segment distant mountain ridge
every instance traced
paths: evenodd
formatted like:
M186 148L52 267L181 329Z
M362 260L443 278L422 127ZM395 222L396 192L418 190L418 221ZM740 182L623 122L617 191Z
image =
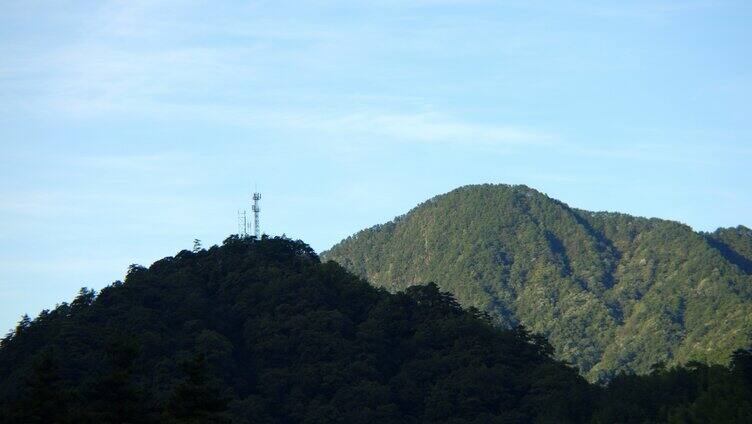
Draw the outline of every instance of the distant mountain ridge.
M713 363L724 363L734 349L748 346L752 333L752 230L743 227L720 229L712 233L696 233L690 227L674 221L576 209L525 186L491 185L465 186L428 200L391 222L363 230L322 253L323 258L336 261L375 285L394 291L434 280L442 290L450 291L464 307L473 306L488 312L505 327L521 324L548 337L559 357L575 364L590 380L608 379L621 369L647 373L653 364L662 361L672 364L696 359Z

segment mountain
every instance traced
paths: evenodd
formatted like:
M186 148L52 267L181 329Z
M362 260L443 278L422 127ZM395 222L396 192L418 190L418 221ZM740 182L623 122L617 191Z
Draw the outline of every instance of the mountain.
M32 320L27 317L0 343L0 422L21 423L231 423L389 423L582 422L592 415L594 402L603 396L599 388L589 385L574 369L552 358L550 344L523 329L499 330L479 311L463 311L451 296L432 285L410 288L399 295L376 289L333 262L323 263L305 243L281 238L229 238L221 246L194 252L184 251L161 260L146 268L132 264L125 282L117 282L96 293L84 288L73 302L42 313Z
M431 199L391 222L360 231L321 254L324 258L335 261L379 287L394 291L430 282L453 294L461 305L485 311L507 329L520 324L549 338L559 358L575 364L590 381L609 380L620 370L647 373L656 362L675 364L695 360L724 364L733 350L748 345L752 334L752 233L748 228L721 229L711 234L695 232L688 226L673 221L635 217L624 214L578 210L525 186L469 185Z
M412 286L394 295L371 286L334 262L323 263L305 243L282 238L232 238L207 250L185 251L163 259L146 268L133 264L124 282L116 282L97 293L83 288L74 301L43 312L34 319L24 316L15 329L0 341L0 423L69 423L114 424L161 423L182 424L323 423L594 423L735 423L752 421L752 349L734 350L728 366L694 363L671 367L656 363L648 375L618 374L606 386L589 384L574 368L553 358L550 343L522 327L505 330L493 324L489 316L475 309L463 310L449 293L441 292L435 284Z

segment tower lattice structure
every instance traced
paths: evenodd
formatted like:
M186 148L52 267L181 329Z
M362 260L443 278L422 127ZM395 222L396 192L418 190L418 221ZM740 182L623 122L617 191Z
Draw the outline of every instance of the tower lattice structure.
M260 222L259 218L260 212L259 201L261 197L260 193L256 192L252 196L253 201L252 210L254 214L254 236L258 239L260 236Z

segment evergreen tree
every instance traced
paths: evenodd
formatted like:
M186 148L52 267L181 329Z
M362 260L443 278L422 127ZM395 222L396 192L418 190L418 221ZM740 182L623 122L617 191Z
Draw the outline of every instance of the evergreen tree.
M47 349L38 356L33 362L21 388L20 397L10 411L11 421L20 424L60 424L72 422L70 415L70 409L71 395L61 378L59 362L53 349Z
M134 363L138 355L138 350L131 338L121 335L115 335L108 343L106 347L106 364L104 370L98 373L93 382L85 389L87 404L85 417L88 422L95 423L127 423L132 424L154 422L154 413L147 397L142 390L134 381Z
M175 387L168 400L166 411L170 422L183 424L222 423L228 422L227 412L229 399L224 396L218 383L209 377L206 360L203 354L197 354L192 359L182 362L181 367L185 375L184 379Z

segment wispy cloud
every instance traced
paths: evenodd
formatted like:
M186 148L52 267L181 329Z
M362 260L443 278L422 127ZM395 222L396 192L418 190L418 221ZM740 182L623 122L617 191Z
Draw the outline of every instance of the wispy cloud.
M530 127L502 117L492 124L436 105L411 93L385 92L380 100L378 89L363 91L358 100L342 100L349 87L327 88L360 71L352 62L380 69L380 56L398 53L408 65L413 53L446 51L444 43L474 30L469 26L440 19L418 29L340 22L336 29L316 20L300 21L282 14L265 15L263 1L228 6L233 13L212 14L213 8L202 2L150 1L107 1L78 14L82 29L77 35L38 51L24 52L7 43L1 47L12 60L0 70L0 91L15 93L4 101L6 107L22 105L30 113L42 113L74 119L127 118L132 117L168 120L197 120L218 125L234 125L238 127L308 132L312 139L335 145L356 144L366 136L378 137L381 143L418 143L491 150L502 153L525 148L555 148L584 157L611 157L642 160L685 160L648 148L620 148L584 146L552 132ZM505 1L497 5L562 13L575 13L609 16L653 16L718 6L715 2L668 2L606 3L590 1L542 2ZM546 62L571 71L587 62L565 54L551 55L547 47L556 34L532 34L523 28L517 33L498 25L482 26L499 32L477 34L474 39L493 38L499 47L493 55L542 55ZM453 46L488 55L487 45L476 46L468 43ZM453 1L425 0L419 6L450 5ZM393 0L387 4L372 1L369 7L398 7L401 3ZM596 54L598 67L609 62ZM209 14L204 20L192 8ZM333 99L326 109L319 105Z
M550 1L544 0L508 0L501 3L501 5L568 15L581 15L608 18L624 18L649 19L666 18L676 14L729 6L734 4L734 1L712 0L644 0L624 2L617 1L585 0Z
M494 125L485 126L453 121L432 114L384 115L363 113L350 115L313 123L313 126L330 131L363 132L374 133L391 136L402 139L430 141L475 140L482 142L513 144L526 144L532 141L547 139L544 135L511 127L506 127Z
M163 177L166 172L175 169L184 169L188 168L191 161L196 159L182 152L172 151L163 151L158 153L119 155L80 155L63 157L59 159L65 167L69 167L69 169L90 169L99 171L104 170L115 172L123 172L131 174L140 173L148 173L152 175L156 173Z
M329 74L347 78L359 69L347 70L348 65L358 61L380 67L378 60L363 60L369 50L377 55L386 44L401 54L411 53L409 45L416 52L443 51L441 40L468 30L458 25L413 31L402 28L396 33L383 29L344 23L344 28L329 28L323 23L304 23L280 16L259 17L254 12L263 2L249 4L242 8L242 18L226 14L205 20L184 16L188 7L173 1L113 1L104 3L81 17L82 35L33 53L15 52L13 67L5 70L0 89L15 91L10 109L20 106L30 113L43 113L75 119L146 116L176 119L187 117L209 121L255 127L298 128L329 134L371 134L403 142L459 144L480 147L548 144L556 137L512 123L479 124L427 105L406 94L412 109L395 111L390 107L398 98L385 102L373 94L359 97L369 102L354 110L345 100L337 112L321 112L320 99L342 94L344 90L327 90L326 85L337 82ZM515 35L510 42L510 49L524 51ZM289 81L310 79L310 83L291 85ZM223 39L224 43L212 43L213 39Z
M351 135L368 135L384 137L384 139L400 142L448 144L469 147L497 147L542 146L553 144L557 139L552 135L511 125L489 125L457 120L437 113L418 113L386 114L378 112L364 112L351 114L328 116L286 116L264 121L286 126L296 126L302 129L311 129L332 134L341 134L345 138Z
M664 17L676 14L721 7L731 3L722 1L672 1L651 1L629 2L616 2L613 4L604 4L605 2L595 1L597 2L583 1L573 2L573 10L597 16L617 18L628 18L651 19Z

